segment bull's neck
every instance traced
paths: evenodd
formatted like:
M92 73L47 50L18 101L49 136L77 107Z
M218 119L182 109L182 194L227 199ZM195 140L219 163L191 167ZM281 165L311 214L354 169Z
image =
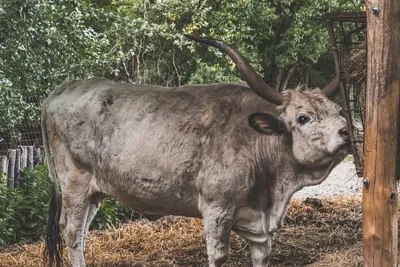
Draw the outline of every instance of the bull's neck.
M254 161L255 186L259 191L258 195L259 199L260 208L264 210L271 206L274 198L275 192L277 187L282 187L281 182L282 176L294 173L293 164L294 159L291 147L291 136L287 135L280 135L278 136L258 136L255 143L254 151Z
M283 187L290 191L294 190L296 191L305 186L309 186L318 184L325 180L334 167L342 160L338 158L329 163L322 166L305 166L300 164L295 158L293 154L291 137L288 133L288 135L260 137L256 142L255 160L256 164L256 171L257 179L268 179L276 186Z
M261 179L265 182L258 183L265 186L264 188L266 195L260 199L261 203L260 207L264 214L265 226L264 231L273 232L281 227L283 222L287 207L293 194L305 186L315 185L320 183L327 178L329 174L339 161L332 162L328 165L313 169L308 167L302 166L296 161L293 155L290 137L278 136L277 137L260 139L258 142L258 152L256 161L258 165L257 179Z

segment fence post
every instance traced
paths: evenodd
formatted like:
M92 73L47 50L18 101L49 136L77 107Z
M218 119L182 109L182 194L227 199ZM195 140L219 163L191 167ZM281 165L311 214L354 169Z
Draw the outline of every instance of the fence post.
M9 177L7 185L12 188L14 188L15 169L16 157L16 150L14 149L9 149L7 155L9 161L8 168L8 177Z
M4 156L1 156L1 164L2 168L1 169L1 173L8 173L8 159L6 155L2 155Z
M4 182L4 183L7 187L8 167L8 157L6 155L2 155L4 156L1 156L1 165L2 167L0 175L6 174Z
M20 183L20 178L21 174L20 169L21 171L21 151L20 149L16 149L16 156L15 165L14 182L14 188L18 188Z
M20 165L20 169L23 169L27 167L27 147L25 146L20 146L19 148L21 151Z
M27 149L27 166L29 170L33 170L34 166L34 150L33 146L28 146Z
M398 195L396 181L396 163L398 142L400 84L400 19L399 0L371 0L366 2L367 18L368 57L366 97L366 124L364 153L365 157L364 166L363 207L363 217L364 267L397 266L398 236Z

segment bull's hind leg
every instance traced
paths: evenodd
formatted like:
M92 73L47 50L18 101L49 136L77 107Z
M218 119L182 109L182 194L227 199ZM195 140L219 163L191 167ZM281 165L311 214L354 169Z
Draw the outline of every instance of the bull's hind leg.
M84 251L84 247L86 235L86 222L89 214L90 204L87 194L87 187L83 185L79 186L75 186L79 184L71 181L86 181L91 178L89 174L80 175L76 176L71 175L69 178L71 178L63 191L62 202L62 211L60 224L67 247L70 259L73 267L81 267L85 266Z
M228 260L229 256L229 239L233 220L234 210L210 205L204 208L202 213L204 220L204 229L206 237L207 252L209 261L209 267L220 267Z
M71 158L68 150L57 134L52 136L51 144L53 152L53 156L57 174L61 186L62 194L62 206L59 223L63 234L63 237L67 246L70 259L73 267L85 267L84 250L86 222L88 218L91 201L90 194L93 190L91 183L93 176L91 172L87 170L78 167Z
M93 220L99 208L99 205L95 204L90 204L90 206L87 217L85 225L85 229L84 236L85 236L83 246L83 247L85 251L86 240L89 230L91 223Z

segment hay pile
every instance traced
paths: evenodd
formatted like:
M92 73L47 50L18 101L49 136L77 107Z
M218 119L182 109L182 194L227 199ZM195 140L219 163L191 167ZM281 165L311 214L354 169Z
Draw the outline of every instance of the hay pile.
M365 110L365 91L367 72L367 56L366 43L363 43L349 50L348 54L344 54L342 63L343 73L343 77L347 83L345 84L348 96L347 99L352 99L356 101L347 103L352 108L357 110L353 112L353 124L354 140L364 140L364 112L360 110ZM359 157L359 163L355 162L357 168L363 168L364 160L363 142L356 142L355 145L356 150Z
M367 58L366 43L363 43L356 46L349 51L348 55L345 56L343 64L344 68L343 78L347 80L352 80L362 84L367 76Z
M357 198L343 198L341 199L323 199L322 204L317 201L306 201L297 200L291 203L285 222L285 227L277 233L274 241L270 266L358 266L362 261L361 241L362 237L361 214L361 200ZM97 267L112 267L135 266L139 267L160 266L207 266L207 259L202 220L179 217L168 217L154 222L127 224L123 228L104 231L95 231L90 233L87 245L86 254L88 266ZM43 266L41 255L43 243L15 246L0 253L0 267L24 267ZM226 266L249 266L249 255L247 242L235 234L231 235L231 256Z

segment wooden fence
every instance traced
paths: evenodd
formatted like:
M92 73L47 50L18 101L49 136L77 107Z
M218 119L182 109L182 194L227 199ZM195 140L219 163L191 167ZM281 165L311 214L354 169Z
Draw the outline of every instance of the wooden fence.
M23 168L27 168L31 170L38 164L42 161L41 154L41 148L32 146L20 146L16 149L8 149L6 155L0 156L0 174L6 174L8 178L4 181L10 188L15 188L20 186L20 180Z

